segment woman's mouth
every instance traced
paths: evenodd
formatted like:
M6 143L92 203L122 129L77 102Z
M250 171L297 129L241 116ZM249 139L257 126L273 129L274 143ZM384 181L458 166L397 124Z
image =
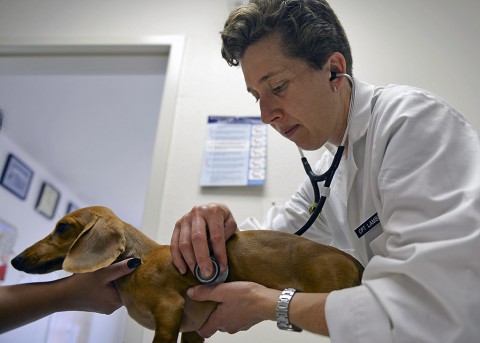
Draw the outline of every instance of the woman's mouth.
M290 139L291 139L299 127L298 123L297 125L295 125L282 132L282 135L287 138Z

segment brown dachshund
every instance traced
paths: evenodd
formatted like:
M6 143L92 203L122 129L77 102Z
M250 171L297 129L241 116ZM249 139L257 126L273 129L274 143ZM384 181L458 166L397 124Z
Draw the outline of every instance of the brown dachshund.
M182 276L173 265L169 245L159 245L134 227L120 220L110 209L103 207L89 207L69 213L59 221L51 234L27 249L12 260L12 264L16 269L29 273L47 273L62 269L74 273L91 272L130 257L139 257L143 262L134 272L116 281L121 298L131 317L144 327L155 330L154 342L177 342L178 334L182 332L182 343L197 343L205 341L196 332L208 318L217 304L210 302L198 302L190 300L186 295L187 288L199 283L191 272ZM285 232L253 230L235 233L227 242L228 259L230 272L227 281L251 281L279 290L291 287L307 292L327 292L360 284L363 267L351 256L339 250Z

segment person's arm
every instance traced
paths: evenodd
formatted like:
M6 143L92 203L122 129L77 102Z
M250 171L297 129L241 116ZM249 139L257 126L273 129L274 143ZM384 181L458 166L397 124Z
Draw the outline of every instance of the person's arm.
M135 267L139 265L139 259L128 259L95 272L78 274L50 282L46 282L22 284L0 287L0 333L13 329L37 320L52 313L70 310L96 312L106 314L110 314L123 305L113 281L133 271Z
M320 334L325 336L329 336L329 332L326 320L325 311L325 306L328 293L308 293L296 292L289 305L289 321L299 327L310 332Z
M199 301L211 300L219 303L199 332L201 336L207 338L211 336L218 330L223 332L234 333L248 329L259 322L267 320L276 321L276 307L281 291L268 288L252 282L232 282L213 286L196 286L189 289L187 294L191 299ZM296 292L291 301L289 308L289 321L305 330L328 336L328 330L325 318L325 302L328 294L320 293L316 294Z

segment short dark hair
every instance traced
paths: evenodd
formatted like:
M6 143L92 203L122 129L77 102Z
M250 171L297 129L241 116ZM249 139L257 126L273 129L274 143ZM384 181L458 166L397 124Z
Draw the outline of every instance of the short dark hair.
M222 43L221 56L232 66L238 66L245 51L248 46L263 38L275 33L279 33L281 37L282 50L287 56L304 60L315 69L321 69L331 55L335 52L339 52L345 57L347 65L347 73L352 75L353 64L350 46L343 27L332 9L325 0L250 0L245 4L233 10L227 20L221 33Z

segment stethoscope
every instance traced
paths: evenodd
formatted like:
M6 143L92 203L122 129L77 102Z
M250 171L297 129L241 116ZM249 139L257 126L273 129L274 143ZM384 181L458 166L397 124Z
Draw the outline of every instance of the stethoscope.
M200 272L200 267L199 269L198 262L195 266L194 271L194 275L199 283L203 285L210 285L210 286L218 284L225 282L227 278L229 273L229 269L227 264L225 271L221 272L219 264L216 260L214 256L213 248L211 244L209 235L207 230L207 238L210 256L211 261L213 265L214 270L212 274L208 277L203 277Z
M330 82L338 77L345 77L350 81L352 89L346 129L340 145L337 149L332 163L330 167L325 173L318 175L313 172L302 150L298 148L301 158L302 163L306 173L310 180L314 191L314 201L309 209L310 217L304 225L294 233L301 236L309 229L318 217L322 210L326 200L330 193L330 186L336 171L340 163L345 148L346 138L347 138L350 124L350 118L353 111L355 94L355 85L353 77L347 74L332 72ZM213 274L207 278L202 277L197 263L194 269L194 274L199 283L205 285L214 285L225 282L228 276L229 271L228 266L224 272L220 272L220 268L218 263L213 255L213 249L207 236L209 244L210 256L214 269ZM324 185L320 188L317 183L324 181Z
M336 171L340 163L344 151L350 125L351 115L353 111L355 95L355 83L353 77L347 74L332 72L330 82L338 77L345 77L350 81L352 89L350 99L349 113L347 119L347 126L343 137L341 143L337 149L330 167L326 172L320 175L315 174L303 153L303 152L299 147L298 149L301 156L301 160L305 171L311 182L314 192L314 201L309 208L310 216L306 223L299 229L294 234L301 236L311 227L320 214L327 198L330 194L330 186ZM318 182L324 182L323 186L319 187Z

